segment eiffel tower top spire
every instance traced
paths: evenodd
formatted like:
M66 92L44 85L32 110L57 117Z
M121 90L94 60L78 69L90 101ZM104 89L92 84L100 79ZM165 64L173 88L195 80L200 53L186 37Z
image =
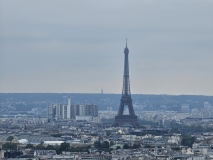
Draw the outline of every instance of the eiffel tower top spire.
M128 55L129 51L129 50L127 46L127 38L126 41L126 46L124 50L125 55L127 53Z
M127 47L127 38L126 40L126 49Z
M126 40L126 48L124 50L124 55L125 53L124 58L124 71L123 80L123 84L122 95L129 95L129 96L131 95L130 88L129 73L129 66L128 57L129 49L127 47L127 38Z

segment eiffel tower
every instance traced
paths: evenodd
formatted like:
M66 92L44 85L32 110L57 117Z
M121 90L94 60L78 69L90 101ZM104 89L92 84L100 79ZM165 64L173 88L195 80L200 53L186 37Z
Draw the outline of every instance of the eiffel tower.
M130 88L129 73L129 65L128 58L129 50L127 47L127 39L126 42L126 47L124 50L125 57L124 62L124 70L123 83L122 96L120 102L119 110L118 111L117 116L115 116L115 120L112 126L115 127L121 126L124 124L129 124L136 128L140 127L139 123L138 122L137 117L135 114L132 103ZM125 115L123 114L125 105L126 106L128 106L129 111L129 115Z

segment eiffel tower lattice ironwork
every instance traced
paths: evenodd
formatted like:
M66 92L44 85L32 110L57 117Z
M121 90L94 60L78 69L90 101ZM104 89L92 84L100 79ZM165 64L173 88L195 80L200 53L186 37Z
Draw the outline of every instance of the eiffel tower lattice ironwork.
M115 116L115 120L113 124L113 128L114 127L122 126L124 124L130 124L134 127L136 128L140 127L139 123L138 122L137 116L135 114L134 109L132 103L130 88L129 71L129 65L128 58L129 50L127 47L127 39L126 42L126 46L124 50L124 56L125 54L124 63L124 68L123 83L122 96L120 102L119 110L118 111L117 116ZM123 114L125 105L126 106L128 106L129 111L129 115L125 115Z

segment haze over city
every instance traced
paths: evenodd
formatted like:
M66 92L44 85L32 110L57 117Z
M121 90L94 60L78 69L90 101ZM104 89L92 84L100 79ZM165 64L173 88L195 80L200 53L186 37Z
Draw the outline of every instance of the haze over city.
M212 19L213 11L213 1L208 0L204 1L192 0L187 1L179 0L170 1L166 0L158 1L159 0L129 1L124 0L110 1L61 1L49 0L43 1L39 0L35 1L19 0L20 1L0 0L0 33L1 37L0 50L0 92L54 92L89 93L100 93L103 86L104 93L121 93L122 90L123 68L125 41L128 38L129 58L131 92L134 94L176 94L213 95L213 76L212 72L213 68L213 23Z

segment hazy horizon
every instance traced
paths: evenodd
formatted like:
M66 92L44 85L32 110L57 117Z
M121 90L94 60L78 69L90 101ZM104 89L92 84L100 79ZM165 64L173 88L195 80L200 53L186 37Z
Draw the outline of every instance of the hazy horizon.
M191 0L187 1L181 0L176 0L172 1L166 0L159 1L139 0L131 1L123 0L111 1L113 0L103 1L94 0L88 1L72 1L66 0L62 1L50 0L43 1L39 0L34 1L22 0L17 1L7 0L0 0L0 92L33 93L100 93L103 87L105 93L109 93L122 94L125 39L128 38L130 78L130 86L132 94L177 95L213 95L213 23L212 19L213 11L213 1L207 0L208 1Z
M0 94L98 94L102 94L101 92L99 93L98 92L96 93L95 92L93 93L92 92L84 93L83 92L81 93L63 92L0 92ZM134 93L130 94L133 95L157 95L161 96L159 95L172 96L211 96L209 97L213 96L213 95L202 95L196 94L198 95L194 94L196 95L184 94L150 94ZM105 94L115 94L122 95L122 93L102 93Z

